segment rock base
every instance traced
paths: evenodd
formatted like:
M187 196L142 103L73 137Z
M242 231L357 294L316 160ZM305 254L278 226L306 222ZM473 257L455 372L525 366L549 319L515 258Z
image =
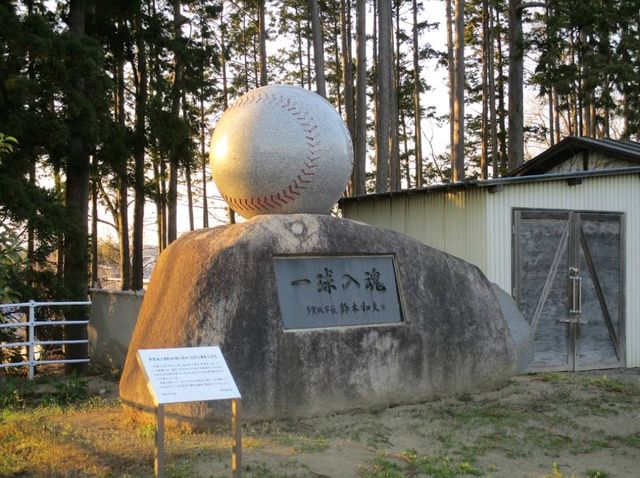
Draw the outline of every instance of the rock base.
M283 417L322 415L354 409L371 409L421 401L436 396L457 393L500 383L514 373L517 359L514 342L491 285L478 268L399 233L329 216L300 214L259 216L245 223L192 232L181 237L162 253L146 294L129 349L119 391L124 404L134 410L153 414L153 404L135 356L138 349L219 345L242 394L244 419L255 420ZM402 299L403 319L402 323L284 330L274 270L274 256L351 256L386 254L394 256L398 286ZM167 416L202 425L229 417L228 404L208 402L168 405Z

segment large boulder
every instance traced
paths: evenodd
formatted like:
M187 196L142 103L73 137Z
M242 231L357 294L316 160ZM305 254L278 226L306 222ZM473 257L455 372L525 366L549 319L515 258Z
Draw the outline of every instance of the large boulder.
M511 334L512 340L514 344L517 358L516 363L516 373L526 373L529 369L534 357L534 336L530 325L521 312L512 296L503 290L496 284L492 284L493 289Z
M490 283L476 267L397 232L323 215L298 214L258 216L245 223L192 232L181 237L163 252L157 264L134 331L120 385L121 399L133 411L153 412L153 404L135 355L138 349L220 345L243 398L243 416L249 420L289 416L318 415L358 408L369 409L420 401L427 398L497 385L514 373L517 359L513 340ZM395 267L403 319L400 323L284 329L273 256L356 256L363 255L395 255ZM221 409L214 403L186 403L167 406L168 415L201 424L220 418Z

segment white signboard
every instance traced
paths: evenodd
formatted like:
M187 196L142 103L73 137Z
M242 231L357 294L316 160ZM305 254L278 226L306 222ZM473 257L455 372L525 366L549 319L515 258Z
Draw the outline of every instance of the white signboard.
M214 345L207 347L175 348L138 350L138 358L140 362L156 404L160 404L228 399L239 399L241 396L219 347Z

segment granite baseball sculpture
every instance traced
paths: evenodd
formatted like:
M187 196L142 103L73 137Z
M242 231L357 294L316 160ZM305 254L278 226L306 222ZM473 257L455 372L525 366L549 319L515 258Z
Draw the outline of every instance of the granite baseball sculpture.
M327 213L345 190L352 169L353 149L350 136L340 116L329 102L315 93L299 87L283 85L270 85L247 92L224 112L216 127L211 141L210 160L213 178L221 194L231 208L247 219L262 214Z

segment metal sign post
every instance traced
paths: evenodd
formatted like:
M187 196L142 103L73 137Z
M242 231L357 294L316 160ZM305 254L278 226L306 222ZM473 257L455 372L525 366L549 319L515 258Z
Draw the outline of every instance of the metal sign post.
M233 399L231 402L232 418L232 432L233 436L232 451L232 478L240 478L241 476L242 449L241 442L240 400Z
M154 478L164 478L165 462L164 437L164 419L165 413L164 404L158 404L156 407L156 423L155 438L154 461Z
M156 423L154 461L154 477L163 478L165 470L165 457L164 440L165 404L198 401L206 401L231 399L233 445L232 450L232 478L241 478L241 444L240 393L218 346L204 347L138 350L137 359L145 376L148 388L153 398L156 409Z

